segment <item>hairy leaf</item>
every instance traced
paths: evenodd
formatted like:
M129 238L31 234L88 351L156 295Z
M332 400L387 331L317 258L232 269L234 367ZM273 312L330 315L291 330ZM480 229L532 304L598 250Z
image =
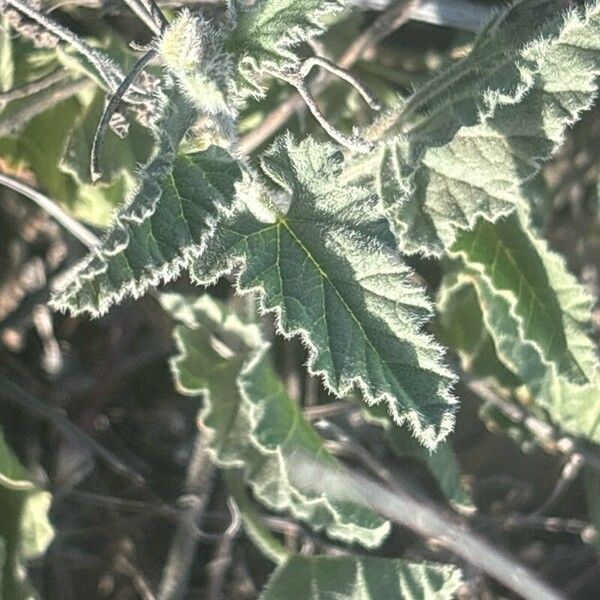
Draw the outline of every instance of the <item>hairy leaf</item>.
M414 563L403 560L356 556L333 557L315 556L293 556L274 572L261 596L261 600L279 600L283 598L291 600L312 600L316 598L335 598L339 600L378 600L382 598L393 600L451 600L462 582L460 570L456 567L428 562Z
M178 156L172 161L170 154L161 154L154 159L143 172L139 188L130 201L118 214L116 224L106 237L100 250L94 253L80 266L72 281L52 300L55 306L75 314L86 311L95 315L105 313L110 306L127 295L140 296L151 286L175 278L193 256L200 254L207 239L213 231L220 214L233 200L236 182L241 178L241 169L225 150L214 146L203 152Z
M528 387L537 404L547 410L552 420L566 431L596 441L600 440L600 415L597 398L600 388L600 374L594 345L588 336L591 302L585 291L567 271L563 260L549 250L527 225L526 217L516 213L494 223L481 220L472 232L462 232L453 248L464 264L459 280L476 290L486 329L493 340L497 356L504 366Z
M439 255L452 244L459 230L472 228L478 217L497 218L508 213L523 201L520 184L535 175L543 159L547 158L561 141L565 128L574 122L582 111L590 107L597 91L596 78L600 71L600 5L592 1L585 9L572 9L565 17L532 19L531 43L523 44L522 28L512 36L513 19L504 17L484 32L485 37L476 44L474 58L467 58L464 66L456 66L427 87L422 104L431 108L428 115L411 127L402 118L406 115L402 107L383 118L372 130L371 136L386 139L381 151L377 186L387 213L402 249L409 253ZM527 0L511 10L547 11L547 2ZM491 60L487 48L493 45L499 60ZM404 131L394 137L399 119ZM420 105L419 93L408 105ZM440 98L436 100L434 90L439 90Z
M511 316L519 323L519 338L535 344L539 355L545 363L554 365L558 373L575 382L584 383L597 377L597 364L593 344L588 336L591 302L589 297L573 276L568 273L563 260L548 249L546 243L535 237L530 228L524 227L517 213L493 223L481 219L472 232L463 232L451 250L459 254L470 268L475 269L495 294L502 294L510 307Z
M450 431L453 421L454 400L449 392L453 377L442 363L442 350L421 329L432 312L422 289L413 284L411 271L400 259L399 255L381 240L382 232L375 200L365 189L339 183L340 155L332 145L307 140L296 146L289 136L279 140L263 158L262 169L281 188L270 205L264 193L249 190L230 216L222 222L203 255L192 267L192 277L203 284L208 283L241 265L237 283L240 292L259 291L263 309L276 313L280 331L286 336L299 335L310 350L309 371L322 376L326 386L341 397L357 386L369 404L385 404L397 424L407 422L421 442L432 449Z
M330 468L338 463L325 449L323 442L285 391L283 385L271 367L266 345L256 324L245 321L206 295L193 302L179 296L163 295L163 303L175 318L184 323L175 329L175 337L180 353L172 360L172 368L179 388L188 395L204 395L205 406L201 412L201 419L209 434L212 457L216 464L225 468L242 467L248 482L257 498L272 510L289 510L297 518L303 519L316 529L324 529L333 537L350 542L358 542L368 547L378 545L389 531L389 525L367 509L346 503L332 503L325 496L306 493L292 483L288 463L298 451L304 453Z
M284 72L299 65L299 60L293 48L302 42L312 39L324 31L323 16L337 12L342 8L344 2L337 0L258 0L254 2L247 0L228 0L234 27L227 41L227 47L231 53L235 55L238 63L239 77L235 84L242 95L261 94L261 79L266 73L277 72Z

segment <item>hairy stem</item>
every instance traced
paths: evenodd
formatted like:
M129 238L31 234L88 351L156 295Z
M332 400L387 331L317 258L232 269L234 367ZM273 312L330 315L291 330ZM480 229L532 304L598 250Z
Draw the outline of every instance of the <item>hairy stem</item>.
M99 156L103 140L111 118L117 109L124 96L136 78L142 71L147 64L156 56L157 50L152 48L138 60L124 79L106 106L95 132L92 144L90 160L91 179L93 183L99 180L101 176L101 172L99 166Z

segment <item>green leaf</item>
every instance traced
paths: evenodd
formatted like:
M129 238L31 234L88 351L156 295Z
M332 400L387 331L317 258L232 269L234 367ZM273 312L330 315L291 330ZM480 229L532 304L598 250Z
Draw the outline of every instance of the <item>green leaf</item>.
M439 256L453 243L458 231L471 229L479 217L494 219L507 214L524 201L519 185L535 175L541 164L561 142L564 132L593 101L597 91L596 78L600 72L600 5L592 1L585 9L572 9L564 18L532 19L531 42L523 44L523 35L511 36L512 19L502 19L483 33L484 37L497 36L497 40L483 39L475 45L476 57L466 59L465 74L458 66L441 75L426 90L440 89L440 102L428 92L422 104L437 107L411 127L403 121L403 107L383 117L373 128L371 136L385 139L376 176L378 191L401 248L407 252ZM532 0L518 4L518 9L546 10L546 3ZM501 62L490 61L486 48L493 44L502 58ZM402 121L403 133L396 135L388 123L395 124ZM408 103L420 104L418 97Z
M88 312L94 315L104 314L111 305L128 296L140 297L149 287L175 278L192 257L200 254L207 239L212 233L220 215L232 201L236 183L241 177L240 167L224 149L212 147L203 152L177 156L173 161L169 154L159 154L145 169L137 192L117 216L117 222L104 240L100 251L91 253L66 288L53 297L53 305L60 309L67 309L73 314Z
M431 308L423 290L414 284L411 271L388 244L387 229L382 227L375 198L363 188L344 185L339 180L341 155L333 146L308 139L297 145L287 136L277 141L262 160L263 170L280 188L270 205L265 190L243 193L231 216L222 222L203 255L192 267L192 278L205 285L241 265L236 285L241 292L258 291L263 309L276 314L280 332L286 336L299 335L309 349L308 369L311 373L321 375L327 388L342 398L356 386L369 404L384 404L397 424L408 423L417 438L431 449L452 429L455 402L450 393L453 376L442 363L443 352L421 328L431 315Z
M30 598L37 596L27 580L24 562L42 555L54 537L54 531L48 520L48 515L51 499L50 493L41 490L33 484L29 475L8 446L0 429L0 560L0 566L4 565L0 577L0 598L12 599Z
M266 73L284 72L299 65L299 59L293 49L301 43L311 39L325 31L322 17L340 11L344 3L337 0L258 0L252 3L245 0L229 0L229 6L234 28L227 40L227 49L235 56L238 67L239 77L234 84L241 95L262 95L261 79Z
M389 524L367 509L346 503L332 503L324 496L304 492L292 483L290 462L299 450L329 468L337 466L337 462L325 449L323 442L285 391L270 363L266 345L256 324L244 320L206 295L194 301L175 295L162 295L162 302L175 319L184 322L175 329L175 339L180 353L172 360L172 368L179 390L189 395L203 395L205 405L199 415L209 437L211 455L217 465L224 468L243 468L246 479L257 499L270 508L278 511L289 510L294 516L307 522L316 529L325 529L330 536L349 542L358 542L367 547L377 546L389 532Z
M520 382L513 372L504 366L498 357L492 336L485 324L482 305L484 300L475 289L472 275L460 264L453 264L446 272L438 293L436 333L437 337L459 357L462 369L478 377L493 377L502 385L509 388L516 388ZM506 331L508 336L511 331Z
M598 367L593 344L588 336L591 311L591 300L583 288L567 270L562 259L550 251L544 241L536 237L527 223L523 224L517 213L493 223L481 219L472 232L463 232L452 248L453 253L460 255L469 267L478 271L479 277L485 281L496 295L502 294L509 304L511 315L519 324L519 337L535 345L538 352L545 364L553 364L558 373L575 382L584 383L596 378Z
M307 556L293 556L275 571L261 595L261 600L312 600L316 598L334 598L338 600L394 600L451 600L462 582L460 569L452 566L426 562L418 563L403 560L371 557L346 556L342 557Z
M589 337L591 313L591 300L583 288L567 270L563 260L549 250L545 242L534 235L525 215L515 213L493 224L481 219L472 232L462 232L452 249L462 259L463 269L459 277L462 283L474 286L486 328L493 340L497 357L507 369L526 385L537 405L545 409L553 421L567 432L600 442L600 408L597 399L600 389L600 375L595 346Z

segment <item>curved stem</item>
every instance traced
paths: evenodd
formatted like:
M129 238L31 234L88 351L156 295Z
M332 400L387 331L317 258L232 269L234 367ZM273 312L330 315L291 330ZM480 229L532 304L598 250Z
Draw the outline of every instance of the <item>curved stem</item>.
M153 48L140 58L122 82L106 106L98 125L93 139L90 159L91 179L93 183L99 180L101 176L101 172L99 166L99 155L104 137L111 118L126 93L136 78L146 65L157 53L157 49Z
M359 93L371 108L377 111L381 110L381 104L359 79L347 71L326 58L318 56L314 56L305 60L300 70L300 73L303 79L309 74L313 67L318 66L326 70L351 84Z

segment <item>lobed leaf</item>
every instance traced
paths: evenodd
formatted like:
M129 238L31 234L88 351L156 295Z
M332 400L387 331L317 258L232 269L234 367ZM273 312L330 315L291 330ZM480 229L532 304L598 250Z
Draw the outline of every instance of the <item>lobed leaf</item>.
M275 72L284 72L299 65L299 59L294 50L296 46L322 33L325 29L323 18L327 15L339 12L345 3L341 0L259 0L252 2L245 0L229 0L229 7L233 23L233 28L225 46L237 59L239 75L234 83L240 95L262 95L261 79L265 74Z
M459 230L472 228L480 216L493 220L507 214L524 201L519 185L535 175L542 161L550 155L561 141L565 130L592 104L597 92L596 78L600 72L600 4L589 2L585 9L573 9L565 15L546 18L553 4L538 0L524 0L489 26L475 46L474 55L443 73L405 105L385 116L372 128L371 137L384 140L375 177L380 196L401 248L406 252L440 256L453 243ZM429 109L412 127L408 116L416 107ZM514 35L515 14L517 21L533 24L529 39L522 25ZM522 11L531 11L531 19L524 21Z
M284 598L291 600L311 600L315 598L335 598L339 600L377 600L381 598L404 600L451 600L462 582L460 569L452 566L425 562L417 563L396 559L355 556L332 557L318 556L293 556L278 568L271 577L261 596L261 600L277 600Z
M263 309L276 314L279 331L287 336L298 335L309 348L308 371L322 376L326 386L338 396L343 396L356 386L369 404L384 404L398 425L407 422L421 442L431 449L451 431L455 402L449 391L454 377L442 363L442 349L421 329L432 312L422 289L413 284L411 271L387 242L374 198L365 189L340 183L341 156L332 145L307 140L297 145L287 136L279 140L263 158L262 169L281 189L270 204L263 192L248 191L208 243L206 251L191 269L193 279L205 285L240 265L237 286L241 292L258 291Z
M282 383L272 369L265 343L256 324L243 320L206 295L195 301L173 295L162 295L163 304L175 318L184 322L174 330L179 353L172 361L172 369L179 388L188 395L203 395L205 404L199 416L210 439L210 450L215 463L222 468L242 468L256 498L272 510L289 510L294 516L307 522L317 530L324 529L330 536L349 542L358 542L367 547L377 546L389 532L389 524L367 509L347 503L331 503L326 496L307 493L293 484L290 472L290 462L298 451L311 456L319 463L333 468L338 462L328 453L321 439L285 391Z

